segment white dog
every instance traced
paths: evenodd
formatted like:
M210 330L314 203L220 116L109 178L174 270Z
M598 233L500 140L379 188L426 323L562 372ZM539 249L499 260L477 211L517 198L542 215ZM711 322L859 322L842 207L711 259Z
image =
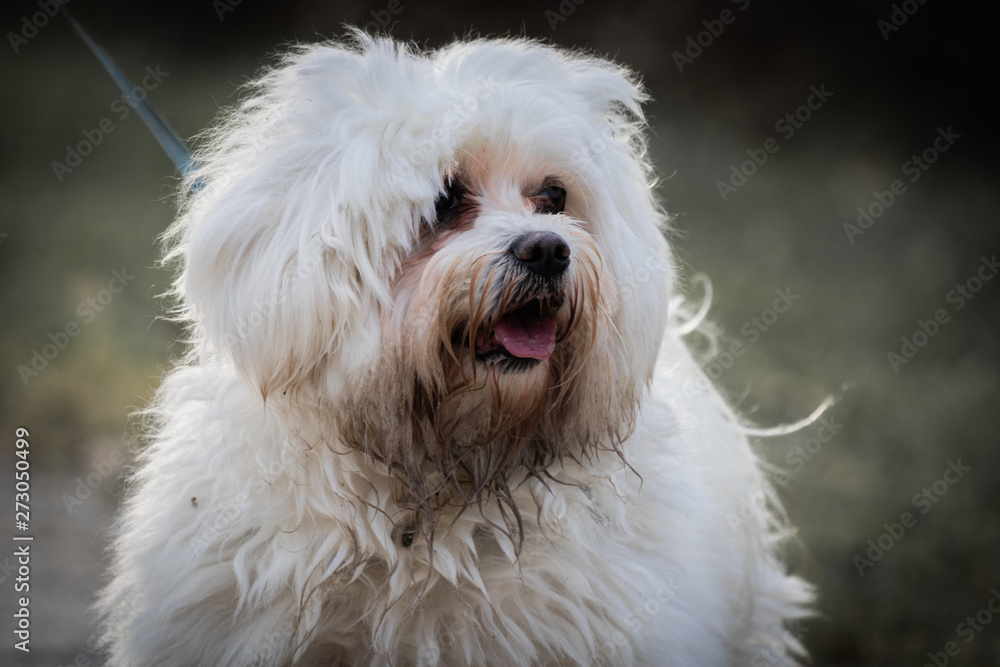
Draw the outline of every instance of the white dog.
M111 580L99 602L110 665L762 665L793 664L802 649L782 623L806 613L810 588L787 573L775 553L785 531L768 486L736 417L715 392L681 340L683 309L673 294L675 276L645 150L641 89L634 76L610 62L523 40L463 41L433 53L359 34L349 43L300 47L253 85L253 94L208 137L168 241L181 272L175 292L193 344L189 359L167 376L151 416L152 442L141 458L119 526Z

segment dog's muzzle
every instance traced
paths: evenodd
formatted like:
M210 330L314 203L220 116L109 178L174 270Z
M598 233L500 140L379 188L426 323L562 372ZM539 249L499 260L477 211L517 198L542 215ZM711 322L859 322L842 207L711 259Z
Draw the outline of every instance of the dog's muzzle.
M516 306L500 314L493 324L479 330L476 335L475 352L477 360L487 362L504 362L507 369L529 368L550 357L556 347L558 328L556 312L562 305L562 279L570 264L570 247L562 237L552 232L529 232L517 238L509 247L512 269L521 274L526 285L530 285L532 294L518 300Z

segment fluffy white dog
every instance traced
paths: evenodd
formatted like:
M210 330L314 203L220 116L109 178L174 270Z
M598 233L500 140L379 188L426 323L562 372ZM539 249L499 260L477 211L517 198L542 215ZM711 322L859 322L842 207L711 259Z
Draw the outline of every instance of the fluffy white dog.
M151 414L152 442L141 458L119 526L111 580L99 602L110 665L755 665L791 664L801 649L782 623L805 613L810 589L787 573L775 553L784 527L767 483L736 417L711 386L681 340L684 317L645 149L641 87L629 72L609 62L524 40L462 41L432 53L357 33L350 42L300 47L253 85L253 93L207 138L169 238L170 258L182 267L175 292L193 344L190 357L167 376Z

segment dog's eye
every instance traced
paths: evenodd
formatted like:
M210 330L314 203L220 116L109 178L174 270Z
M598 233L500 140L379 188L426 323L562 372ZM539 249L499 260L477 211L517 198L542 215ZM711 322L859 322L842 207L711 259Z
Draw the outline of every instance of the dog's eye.
M541 190L536 198L536 209L539 213L552 214L562 213L565 209L566 197L566 191L563 187L556 185L548 185Z
M435 212L438 223L443 223L448 221L457 211L461 203L464 192L460 184L456 181L452 181L447 184L445 190L440 194L435 202Z

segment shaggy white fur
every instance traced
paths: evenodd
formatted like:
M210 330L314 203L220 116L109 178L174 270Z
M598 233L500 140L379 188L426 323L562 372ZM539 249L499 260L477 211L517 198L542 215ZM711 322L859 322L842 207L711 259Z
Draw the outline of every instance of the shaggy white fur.
M179 264L178 317L191 328L191 355L167 376L150 415L151 434L118 526L111 580L98 603L110 665L790 665L801 648L782 622L804 615L810 589L786 573L775 552L785 531L772 495L735 415L712 387L680 338L683 314L644 146L641 87L629 72L607 61L523 40L462 41L434 53L356 33L351 42L300 46L252 86L252 94L207 137L169 237L169 259Z

